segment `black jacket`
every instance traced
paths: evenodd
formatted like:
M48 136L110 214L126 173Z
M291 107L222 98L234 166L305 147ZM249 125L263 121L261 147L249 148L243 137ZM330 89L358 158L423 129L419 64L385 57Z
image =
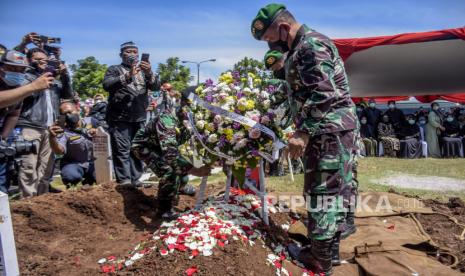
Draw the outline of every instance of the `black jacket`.
M110 93L109 94L106 118L107 122L119 121L126 122L141 122L146 120L146 109L148 105L148 91L159 89L159 82L158 77L154 74L150 77L146 77L142 72L135 76L130 80L126 80L125 73L129 72L130 68L123 64L120 65L115 65L108 68L103 81L103 88Z
M47 110L46 93L43 91L34 93L23 100L23 104L20 116L18 120L17 126L22 127L29 127L41 129L47 129ZM73 91L69 75L61 75L60 80L56 80L53 85L49 88L54 116L53 120L56 120L59 114L59 108L61 99L73 99ZM41 74L35 71L27 74L28 80L34 80Z
M107 106L108 106L107 102L101 101L103 102L96 103L91 109L89 115L89 117L91 117L95 119L99 122L99 126L100 125L105 122L105 118L107 110Z

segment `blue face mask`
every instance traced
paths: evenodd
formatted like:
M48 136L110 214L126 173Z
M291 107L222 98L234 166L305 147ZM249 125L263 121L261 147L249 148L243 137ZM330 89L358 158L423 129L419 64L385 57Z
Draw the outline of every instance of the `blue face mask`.
M5 71L5 76L4 74L3 79L8 86L15 87L20 86L26 83L27 80L25 74L23 73L7 71Z

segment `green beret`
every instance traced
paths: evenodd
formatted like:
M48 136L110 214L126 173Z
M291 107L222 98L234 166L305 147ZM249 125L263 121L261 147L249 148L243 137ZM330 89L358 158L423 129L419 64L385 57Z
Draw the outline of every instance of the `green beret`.
M265 55L264 60L265 66L268 70L269 69L277 62L283 57L283 53L279 51L275 50L269 50Z
M280 12L286 9L285 5L273 3L267 5L259 10L258 14L256 16L253 20L251 26L251 32L255 39L260 40L263 35L266 31L268 27L272 24L275 19Z

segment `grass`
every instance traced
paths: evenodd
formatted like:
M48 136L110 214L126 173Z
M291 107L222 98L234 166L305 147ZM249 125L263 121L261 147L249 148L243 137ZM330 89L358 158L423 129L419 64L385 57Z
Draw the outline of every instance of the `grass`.
M426 190L399 188L395 188L388 186L379 184L380 180L385 177L400 174L406 174L420 176L433 176L446 177L465 180L465 159L406 159L384 158L364 158L359 160L358 175L359 184L360 191L374 191L385 192L394 190L399 193L415 196L425 199L435 199L446 202L449 197L459 197L465 200L465 192L446 192ZM304 178L303 174L294 175L296 181L292 182L289 175L281 177L273 177L267 178L267 187L269 191L281 192L302 193ZM222 172L209 177L207 182L211 183L226 182L226 177ZM55 187L64 190L65 188L60 179L56 179L52 184ZM201 180L199 178L189 182L195 186L199 186Z
M390 176L398 174L406 174L420 176L433 176L446 177L465 180L465 159L410 159L378 158L364 158L359 160L358 175L359 184L360 191L374 191L385 192L394 190L399 193L414 196L418 196L424 199L436 199L442 201L447 201L449 197L459 197L465 200L465 192L446 192L426 190L399 188L395 188L385 185L378 184L381 179ZM267 178L267 188L269 191L280 192L302 193L304 178L303 174L294 175L295 181L292 182L289 175L281 177L273 177ZM221 173L209 177L209 183L226 182L226 177ZM194 185L200 185L200 178L190 182Z

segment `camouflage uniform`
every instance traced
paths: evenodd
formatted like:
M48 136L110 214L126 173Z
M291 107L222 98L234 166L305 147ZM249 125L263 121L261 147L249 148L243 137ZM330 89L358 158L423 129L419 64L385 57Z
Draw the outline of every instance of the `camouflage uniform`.
M167 212L174 204L178 197L178 193L180 188L187 183L187 173L192 167L191 163L179 153L178 147L189 139L190 135L186 129L180 125L180 122L174 108L170 107L163 110L153 118L142 128L137 133L132 143L132 151L141 160L160 178L159 183L158 195L159 213Z
M346 213L341 205L347 207L350 197L356 193L357 182L353 175L356 170L356 157L358 133L358 123L355 110L355 106L350 97L347 78L342 60L339 55L337 49L329 38L303 25L299 30L285 62L286 80L292 89L293 98L298 110L294 120L297 130L308 134L310 138L305 154L306 163L304 191L309 209L309 221L308 226L310 238L314 240L325 240L333 238L337 232L344 231ZM315 208L321 196L334 197L330 208Z

